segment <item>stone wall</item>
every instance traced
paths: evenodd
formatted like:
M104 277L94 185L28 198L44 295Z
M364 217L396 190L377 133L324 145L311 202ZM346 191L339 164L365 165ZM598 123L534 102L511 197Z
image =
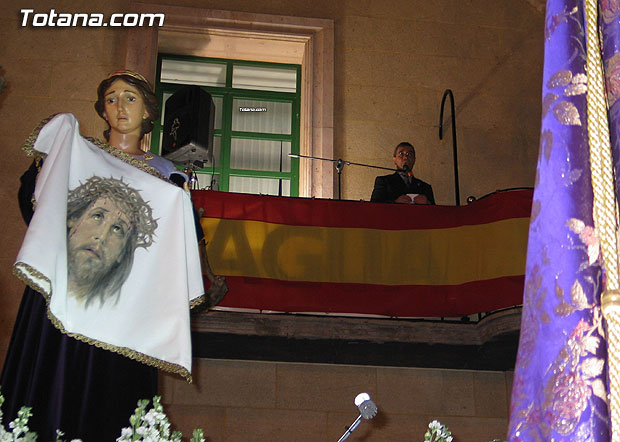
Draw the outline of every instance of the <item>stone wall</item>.
M413 368L369 367L216 360L204 359L196 362L194 369L194 383L190 385L178 377L165 374L161 383L164 406L174 424L186 435L194 428L202 428L210 442L336 441L359 414L352 400L361 392L368 392L380 411L373 420L363 421L347 440L371 442L400 442L422 440L428 423L436 418L451 429L456 442L486 442L496 439L505 439L512 374L499 372L477 372L465 370L440 370Z

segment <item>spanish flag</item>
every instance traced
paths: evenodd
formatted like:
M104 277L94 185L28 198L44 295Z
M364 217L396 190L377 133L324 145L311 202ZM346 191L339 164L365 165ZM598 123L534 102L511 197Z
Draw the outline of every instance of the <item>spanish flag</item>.
M497 193L462 207L408 205L263 196L195 190L192 195L195 208L203 211L201 223L205 232L209 259L215 273L226 277L230 291L219 306L267 311L374 315L392 317L450 317L494 310L521 304L528 228L532 193L529 189Z

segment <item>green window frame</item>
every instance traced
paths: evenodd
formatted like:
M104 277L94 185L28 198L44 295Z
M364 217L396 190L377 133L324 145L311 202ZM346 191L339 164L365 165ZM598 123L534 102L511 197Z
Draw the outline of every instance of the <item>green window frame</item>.
M221 124L216 123L214 131L214 151L219 137L219 158L195 172L199 174L207 174L216 180L219 191L230 191L231 181L238 177L278 180L279 194L295 197L299 196L299 159L283 153L283 143L290 143L290 153L298 155L300 147L300 108L301 86L301 65L185 56L170 54L158 54L155 90L163 114L163 97L174 93L186 84L170 83L161 81L162 60L177 60L194 63L207 63L226 66L226 77L225 86L202 86L200 87L211 94L216 105L216 115L221 115ZM235 100L253 100L265 103L279 103L290 104L291 110L290 133L279 133L233 130L233 113L242 111L233 107ZM257 142L280 143L280 169L283 162L290 163L290 170L258 170L259 168L233 168L231 162L233 145L238 140L256 140ZM277 69L296 70L296 83L295 92L284 92L233 87L233 71L237 66ZM155 124L151 141L151 150L159 155L163 126L161 117ZM250 191L247 193L263 193L258 191ZM286 191L286 182L288 182L288 191ZM221 105L221 112L217 108Z

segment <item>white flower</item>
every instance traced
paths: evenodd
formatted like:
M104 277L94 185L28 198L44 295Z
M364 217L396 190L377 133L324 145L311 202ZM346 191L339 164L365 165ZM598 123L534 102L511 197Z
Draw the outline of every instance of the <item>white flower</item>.
M436 420L432 420L434 421L430 422L428 428L432 430L436 430L440 429L441 425L442 424L438 421Z
M434 420L429 423L428 429L424 436L424 442L452 442L453 438L450 431L447 427L436 420Z
M142 417L142 420L152 426L156 424L156 420L155 413L153 410L150 410L146 415Z
M146 413L149 401L145 400L138 401L138 407L130 418L130 427L121 428L121 434L115 442L182 442L181 433L176 430L170 437L170 424L161 404L161 398L156 396L153 400L153 408ZM0 442L36 442L36 433L28 431L28 420L32 415L30 407L21 407L17 418L8 425L12 432L6 430L2 421L2 415L0 411ZM194 436L190 442L205 442L202 430L194 430ZM56 442L63 442L61 438L65 434L58 430ZM0 391L0 406L4 400ZM74 439L70 442L83 442L79 439Z
M157 421L158 422L162 422L167 420L167 419L166 415L162 412L155 412L155 418Z
M131 441L134 434L133 429L129 427L126 427L121 430L121 434L119 438L116 439L117 442L126 441Z
M135 434L142 436L144 436L146 434L147 428L143 426L139 426L135 431Z

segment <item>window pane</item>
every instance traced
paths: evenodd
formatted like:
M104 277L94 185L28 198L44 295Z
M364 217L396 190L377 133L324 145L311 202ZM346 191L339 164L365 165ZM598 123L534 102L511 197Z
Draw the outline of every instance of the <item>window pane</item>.
M221 137L219 136L214 136L213 141L213 150L214 164L206 164L205 167L219 167L221 163L220 164L221 152Z
M166 103L168 99L173 94L170 92L164 92L163 94L162 101L162 105L160 110L161 114L161 125L163 128L164 122L164 116L166 107Z
M273 91L282 92L290 92L295 93L297 84L297 73L296 69L288 69L265 67L247 66L235 65L233 68L232 87L235 88Z
M215 109L214 128L217 129L221 129L222 127L223 104L223 97L219 96L212 96L213 101L214 103Z
M233 169L242 169L266 171L275 171L290 172L291 168L291 161L288 155L291 151L291 143L287 142L268 140L234 139L231 140L231 150L230 167Z
M168 83L185 84L207 86L224 87L226 84L226 64L214 63L204 63L189 61L166 59L162 60L160 81Z
M282 196L290 196L290 181L285 179L280 180L276 178L265 178L247 177L231 176L229 180L229 192ZM281 193L279 187L281 181Z
M199 189L204 190L219 190L219 175L213 175L205 173L197 173L198 181L199 185Z
M292 103L243 99L234 99L233 104L232 129L235 131L241 131L262 133L285 134L291 134L291 125Z

